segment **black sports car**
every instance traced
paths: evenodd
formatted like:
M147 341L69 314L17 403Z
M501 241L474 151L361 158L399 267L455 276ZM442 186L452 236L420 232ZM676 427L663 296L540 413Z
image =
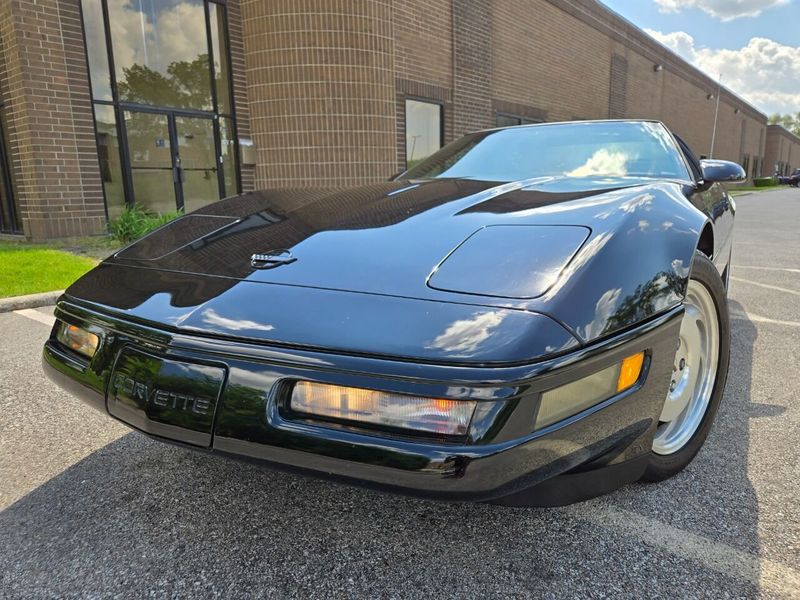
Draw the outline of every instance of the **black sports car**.
M725 386L730 338L726 293L734 216L734 202L719 182L743 180L742 167L723 161L701 161L660 123L651 121L596 121L522 126L478 132L459 139L391 181L350 190L266 190L226 199L176 220L115 254L71 286L57 304L55 326L44 348L44 368L57 383L101 411L156 438L314 474L426 496L521 505L560 505L603 493L635 480L661 481L688 465L706 438Z

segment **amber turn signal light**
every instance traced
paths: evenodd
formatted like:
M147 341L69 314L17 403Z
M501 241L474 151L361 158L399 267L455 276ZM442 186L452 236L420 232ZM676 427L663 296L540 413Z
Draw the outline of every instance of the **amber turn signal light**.
M631 388L639 381L643 368L645 352L639 352L625 358L621 361L595 373L542 393L539 408L535 422L535 429L539 429L568 418Z
M633 386L639 380L644 362L644 351L627 357L621 363L620 371L617 382L617 392L621 392Z

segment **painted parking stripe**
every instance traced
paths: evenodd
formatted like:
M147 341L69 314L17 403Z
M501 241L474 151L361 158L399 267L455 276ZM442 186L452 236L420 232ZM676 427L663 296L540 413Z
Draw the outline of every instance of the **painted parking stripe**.
M45 314L33 309L19 309L21 310L12 311L16 314L41 323L50 327L54 325L55 321L55 317L50 315Z
M766 592L777 597L800 598L800 572L782 563L761 557L673 526L635 512L610 506L601 501L590 501L562 509L568 514L608 529L620 532L645 544L659 548L677 556L685 558L726 576L756 585Z
M796 321L778 320L765 317L747 312L735 310L731 310L730 315L731 319L744 320L755 322L765 323L793 327L800 327L800 322Z
M787 293L794 295L800 296L800 291L775 286L733 276L730 276L730 279L739 282L745 283L751 285L782 292Z
M733 265L733 269L750 269L757 270L774 271L794 273L800 273L800 269L795 268L781 267L769 267L749 265Z

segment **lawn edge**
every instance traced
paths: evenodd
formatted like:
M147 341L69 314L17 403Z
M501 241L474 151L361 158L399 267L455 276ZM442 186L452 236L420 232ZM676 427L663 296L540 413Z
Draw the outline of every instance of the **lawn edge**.
M34 294L4 298L0 298L0 313L10 312L17 310L41 307L55 304L58 297L64 293L64 290L57 290L55 291L38 293Z

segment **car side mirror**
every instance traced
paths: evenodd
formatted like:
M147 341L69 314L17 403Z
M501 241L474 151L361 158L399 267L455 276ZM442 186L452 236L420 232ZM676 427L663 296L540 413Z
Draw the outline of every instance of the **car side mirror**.
M747 175L743 168L738 164L730 161L711 159L702 159L700 163L702 171L704 183L710 184L719 182L726 183L740 182L747 180Z

